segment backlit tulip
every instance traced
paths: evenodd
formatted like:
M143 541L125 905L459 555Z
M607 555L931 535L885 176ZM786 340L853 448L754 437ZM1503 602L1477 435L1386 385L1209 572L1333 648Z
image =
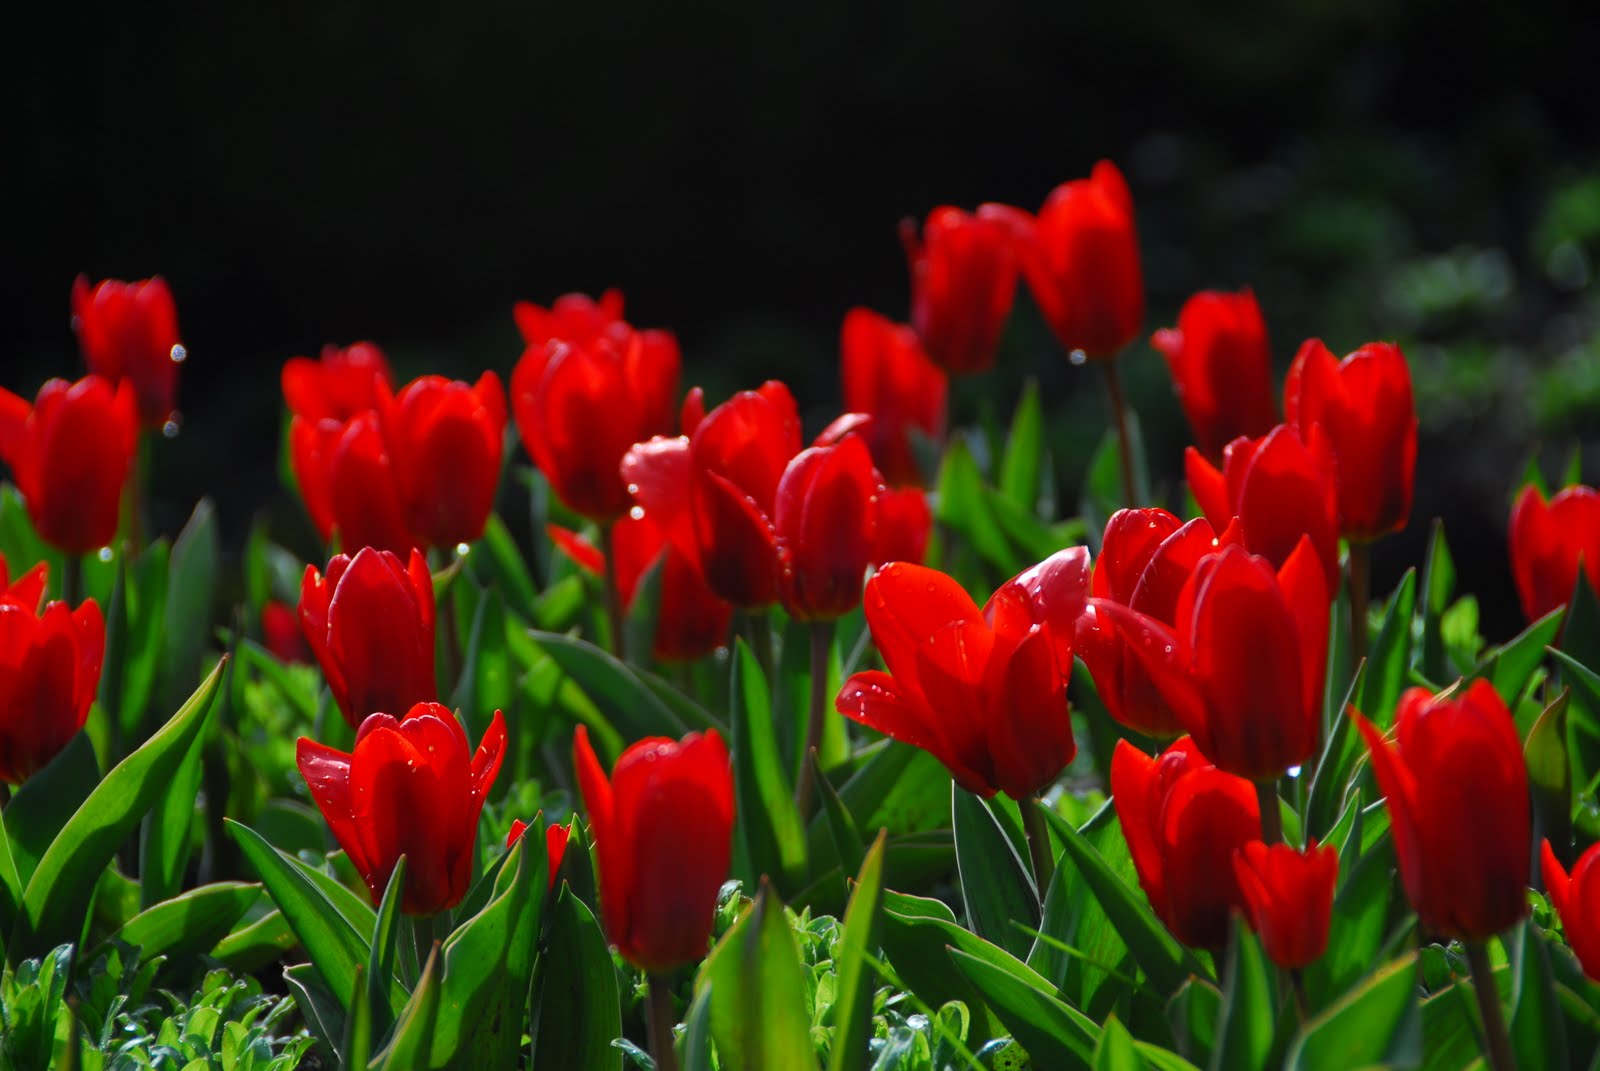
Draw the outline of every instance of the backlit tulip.
M352 727L359 727L371 713L406 709L437 698L434 663L435 604L430 574L421 553L413 549L407 563L393 553L365 547L352 558L343 554L332 558L324 575L308 565L303 579L299 609L300 624L343 716Z
M1165 356L1177 395L1200 451L1208 457L1219 458L1225 446L1237 438L1264 436L1278 421L1271 382L1270 359L1265 323L1253 292L1248 289L1235 293L1205 291L1195 294L1182 306L1177 326L1156 331L1151 344Z
M1586 975L1595 982L1600 982L1600 844L1593 845L1581 856L1569 875L1560 863L1547 840L1541 846L1542 872L1549 899L1561 919L1568 943Z
M1338 868L1338 854L1330 847L1318 848L1313 841L1303 853L1283 843L1268 846L1259 840L1245 845L1233 855L1232 864L1248 924L1260 937L1265 954L1282 969L1295 970L1311 965L1326 949Z
M981 610L955 580L936 570L903 562L886 565L867 584L864 609L873 640L889 670L857 673L844 684L835 707L848 717L903 742L924 749L942 762L961 787L986 798L1001 790L1019 801L1051 784L1076 753L1064 687L1070 671L1071 622L1081 610L1086 570L1026 573L1000 587ZM1076 600L1064 630L1051 627L1048 606Z
M108 279L92 286L82 274L74 282L71 298L73 326L89 372L117 384L127 381L135 393L141 424L158 429L174 414L178 366L187 356L178 334L175 304L167 283L159 276L130 283Z
M1155 913L1180 942L1194 947L1220 949L1226 944L1230 916L1243 902L1232 863L1233 854L1261 835L1255 786L1210 764L1188 738L1182 738L1154 759L1124 740L1117 743L1112 757L1110 780L1113 803L1141 885Z
M578 727L573 751L578 781L598 859L601 912L608 938L627 961L649 972L663 972L705 956L714 919L717 897L730 865L734 806L732 776L728 752L716 730L690 734L680 742L658 737L641 740L621 753L609 782L588 740L585 727Z
M331 470L333 458L347 449L346 435L371 435L371 442L377 443L376 406L393 388L388 364L379 347L370 343L357 343L345 348L324 346L319 361L297 356L286 362L281 374L281 387L292 418L289 430L291 467L306 508L325 543L331 540L336 523ZM342 502L345 524L358 538L346 540L355 548L374 545L403 552L411 547L409 534L403 532L393 477L385 473L367 495L380 494L386 489L391 503L377 512L369 504L355 509L350 501ZM351 431L351 422L362 413L370 413L362 430ZM372 523L374 515L385 519L380 528Z
M322 420L346 421L362 412L376 408L385 390L392 391L392 377L386 357L378 346L369 342L358 342L346 347L324 345L318 360L295 356L285 363L281 373L281 385L287 406L294 417L314 422Z
M873 417L863 432L875 463L891 486L923 486L926 482L912 439L919 434L935 444L944 436L948 383L945 373L925 355L912 329L895 323L869 309L857 307L846 313L841 331L841 372L844 409Z
M1379 787L1387 798L1395 846L1406 895L1428 934L1471 941L1488 938L1506 929L1527 914L1526 891L1530 857L1530 806L1525 759L1512 715L1489 681L1480 679L1462 689L1434 696L1421 687L1404 692L1397 707L1394 746L1387 744L1372 723L1352 712L1367 744Z
M860 436L849 435L834 445L812 447L796 455L787 466L778 487L774 523L779 546L782 602L792 618L807 621L835 619L859 605L876 538L877 497L882 481Z
M474 385L427 375L411 382L379 410L386 446L398 483L405 520L419 547L453 547L479 538L493 506L500 473L507 415L503 387L494 372L485 372Z
M932 515L925 492L919 487L880 489L877 505L877 521L871 560L876 566L899 560L922 565L932 528Z
M1322 425L1334 455L1341 535L1363 543L1405 527L1411 511L1417 443L1417 421L1408 366L1399 346L1389 343L1368 343L1339 362L1319 339L1304 342L1290 369L1285 386L1286 421L1308 438L1314 425Z
M1580 568L1591 590L1600 591L1600 493L1586 486L1576 485L1561 490L1547 502L1541 492L1531 484L1521 490L1512 509L1508 535L1512 572L1526 618L1531 622L1568 603L1576 587Z
M1009 228L1023 277L1041 312L1063 348L1093 360L1111 360L1141 333L1144 311L1144 291L1131 193L1120 171L1109 160L1096 163L1089 178L1062 183L1049 195L1037 217L1006 205L984 205L979 217L997 220Z
M127 380L114 388L109 381L92 374L73 384L56 378L43 385L34 404L0 388L0 457L10 468L37 531L45 541L68 554L81 555L110 544L115 538L124 486L130 472L138 434L138 414L132 385Z
M982 218L950 206L940 206L930 213L919 234L913 221L907 220L900 227L911 276L911 322L928 356L948 373L959 375L983 371L993 363L999 337L1013 303L1016 279L1015 259L1006 229L994 220Z
M513 305L513 317L527 347L539 346L553 339L562 339L580 343L585 343L605 334L623 321L624 297L618 289L608 289L597 300L580 293L567 294L557 298L548 309L529 301L519 301Z
M334 836L369 889L374 905L379 902L400 855L408 859L401 909L410 915L430 915L455 906L466 894L471 882L478 820L488 792L499 771L507 740L502 714L497 710L475 753L454 713L436 703L417 703L401 719L387 713L373 713L361 723L352 753L346 754L302 736L297 743L297 765Z

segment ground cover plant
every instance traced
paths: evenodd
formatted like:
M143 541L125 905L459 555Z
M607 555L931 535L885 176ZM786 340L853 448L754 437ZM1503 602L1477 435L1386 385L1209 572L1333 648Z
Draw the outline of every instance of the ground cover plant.
M1190 432L1183 490L1152 488L1138 418L1125 403L1119 361L1147 332L1134 200L1116 165L1104 162L1028 209L942 207L904 230L913 299L907 324L857 308L841 324L838 419L808 430L788 386L772 380L717 400L692 387L672 333L629 325L619 292L511 309L526 349L470 383L429 375L398 384L380 347L362 342L284 363L282 469L323 544L309 561L258 526L233 556L204 500L174 539L148 538L143 517L152 437L170 433L186 350L166 283L79 280L70 297L86 375L0 398L0 782L1 1068L1083 1068L1600 1067L1600 498L1576 469L1507 489L1510 561L1527 628L1504 644L1485 641L1440 524L1393 591L1372 591L1370 546L1411 525L1418 437L1409 361L1394 342L1301 344L1279 391L1255 295L1203 290L1149 340L1168 365ZM1107 422L1075 503L1062 503L1040 392L1025 388L1009 421L949 428L950 395L981 385L1019 290L1037 307L1067 362L1106 396ZM506 510L530 518L533 542L515 538Z

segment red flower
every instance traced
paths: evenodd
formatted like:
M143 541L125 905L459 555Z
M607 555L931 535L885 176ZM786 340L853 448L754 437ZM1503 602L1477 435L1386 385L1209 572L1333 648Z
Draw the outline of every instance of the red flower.
M1278 421L1271 382L1270 357L1265 323L1253 292L1248 288L1235 294L1209 290L1195 294L1182 306L1177 327L1157 330L1151 344L1165 355L1177 395L1201 452L1211 458L1219 457L1225 445L1240 437L1264 436Z
M1368 541L1405 527L1411 510L1417 442L1417 422L1408 367L1399 346L1389 343L1368 343L1338 362L1319 339L1304 342L1290 369L1285 386L1286 421L1308 438L1314 425L1323 425L1335 460L1341 533L1353 541Z
M812 447L796 455L787 466L778 487L774 523L780 551L782 601L790 616L805 621L837 619L859 604L876 537L877 494L882 483L863 440L857 435L848 435L834 445Z
M312 652L302 632L297 612L281 602L272 599L264 605L261 612L261 626L265 646L279 661L305 663L311 660Z
M1285 971L1304 968L1319 958L1326 949L1338 868L1338 854L1330 847L1319 848L1313 841L1303 853L1281 843L1270 846L1255 840L1234 852L1232 865L1249 925L1260 937L1267 956Z
M1037 218L1007 205L984 205L979 217L998 220L1010 228L1023 277L1045 319L1065 350L1082 353L1093 361L1113 358L1140 334L1144 311L1144 292L1131 194L1120 171L1110 161L1097 162L1089 178L1064 183L1051 192Z
M124 486L129 473L138 434L138 417L132 385L126 381L115 387L100 376L90 375L74 384L57 378L45 383L32 407L23 399L0 388L0 456L11 469L37 531L46 542L69 554L84 555L114 541Z
M1123 740L1117 742L1112 758L1110 779L1113 801L1141 885L1155 913L1181 943L1218 950L1226 944L1230 914L1243 903L1232 863L1234 853L1261 835L1256 791L1249 782L1212 766L1187 738L1181 738L1155 759Z
M608 288L597 301L577 292L561 296L547 309L531 302L519 301L513 305L513 317L527 347L535 347L556 338L584 344L609 332L618 324L629 330L623 322L624 298L619 290Z
M392 391L392 377L387 360L379 347L371 342L358 342L346 347L324 345L319 360L295 356L285 363L281 375L281 384L286 403L295 417L314 422L323 420L346 421L364 411L375 409L386 391Z
M1064 689L1070 670L1071 622L1081 610L1088 558L1080 547L1056 555L1080 568L1057 568L1055 559L1008 582L995 592L981 611L958 583L939 571L903 562L887 565L866 584L865 610L873 640L889 670L856 673L842 688L835 705L842 714L901 741L926 750L943 763L960 786L986 798L1000 790L1019 800L1040 791L1057 777L1076 752ZM1066 626L1053 628L1053 614L1066 615Z
M81 275L74 281L71 298L73 325L89 372L116 383L129 382L136 396L140 420L147 427L160 428L174 413L178 365L187 356L178 335L175 304L167 283L159 276L131 283L108 279L91 287L87 278Z
M1396 747L1388 746L1372 723L1352 712L1368 746L1379 786L1387 798L1400 872L1407 895L1427 932L1474 941L1498 934L1525 915L1530 850L1530 806L1525 762L1512 715L1488 681L1479 679L1455 694L1430 695L1425 688L1412 688L1402 695L1397 708Z
M1335 591L1339 584L1337 503L1331 455L1322 431L1313 427L1308 445L1291 426L1280 425L1260 440L1236 439L1226 447L1221 472L1192 447L1185 450L1185 468L1190 490L1215 530L1222 531L1233 517L1239 517L1244 547L1282 566L1304 536L1309 537L1323 565L1328 590Z
M342 713L352 727L360 727L371 713L402 711L437 698L434 663L435 604L430 574L420 552L411 550L409 565L391 552L364 548L353 557L338 554L329 563L325 576L309 565L303 577L299 611L301 625Z
M922 486L926 481L913 446L914 432L936 442L944 436L948 380L942 370L925 356L913 331L865 308L857 307L846 313L841 331L841 369L844 407L847 411L868 414L873 420L863 431L876 465L891 486Z
M1512 571L1525 615L1530 622L1566 605L1576 587L1580 567L1591 589L1600 592L1600 493L1580 484L1563 489L1547 502L1535 486L1529 484L1521 490L1512 509L1508 534Z
M513 372L511 383L513 412L524 445L563 503L579 514L604 524L628 511L629 497L618 467L633 444L671 432L674 423L680 361L677 344L670 333L659 331L634 332L619 321L612 332L586 341L553 340L530 345Z
M577 775L597 854L602 915L609 939L628 962L649 972L663 972L706 955L718 894L729 868L734 810L732 776L727 749L715 730L687 735L681 743L658 737L638 741L621 754L609 783L581 725L573 745Z
M911 276L911 321L929 357L947 372L958 375L982 371L992 365L999 338L1013 303L1016 277L1015 260L1005 228L992 220L979 217L950 206L940 206L929 214L919 238L914 221L905 220L900 227Z
M392 389L390 369L380 349L371 343L357 343L345 348L325 345L319 361L297 356L286 362L281 374L282 391L292 415L290 430L290 460L302 498L324 542L330 542L336 523L334 498L331 483L333 457L342 455L352 420L364 413L373 413L353 434L364 439L363 454L383 453L377 434L376 408ZM368 539L350 540L353 547L376 545L402 552L410 549L409 535L399 532L403 526L391 476L385 473L377 486L362 491L360 501L365 502L387 490L385 505L352 509L348 500L342 502L345 526ZM380 518L377 528L368 518Z
M450 547L479 538L493 506L501 466L506 418L504 391L495 373L486 371L473 386L439 376L425 376L411 382L391 402L380 407L385 443L397 479L405 520L418 546Z
M566 824L553 824L546 827L546 848L548 868L548 887L553 888L562 864L569 839L569 830ZM518 819L513 821L507 837L506 848L512 847L528 828L526 823Z
M378 903L401 854L408 859L401 909L409 915L430 915L458 904L467 893L471 880L478 819L489 789L499 772L507 740L502 714L497 710L475 754L457 717L438 703L418 703L400 720L387 713L374 713L360 724L352 754L345 754L302 736L297 743L297 765L332 832Z
M1330 601L1310 539L1305 539L1276 574L1268 561L1232 544L1200 560L1177 598L1174 628L1113 602L1095 600L1094 609L1110 616L1167 704L1207 758L1229 773L1260 783L1274 779L1313 756L1320 732Z
M1592 845L1579 859L1569 876L1555 856L1546 839L1542 844L1541 859L1544 881L1550 901L1561 919L1568 943L1586 975L1600 983L1600 844Z
M919 487L913 487L880 490L878 495L876 532L871 557L872 563L879 566L895 561L923 564L932 525L932 515L925 492Z

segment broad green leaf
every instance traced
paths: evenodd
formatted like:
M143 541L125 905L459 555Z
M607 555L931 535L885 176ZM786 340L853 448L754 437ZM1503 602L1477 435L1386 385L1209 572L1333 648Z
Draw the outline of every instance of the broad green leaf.
M950 954L955 964L982 994L994 1013L1029 1053L1037 1066L1065 1069L1090 1067L1099 1033L1094 1023L1057 998L1048 982L1019 961L1003 965L958 949L951 949Z
M120 699L114 709L123 741L139 740L162 666L168 639L165 623L172 594L169 590L173 566L171 546L163 539L149 545L134 561L123 560L125 573L123 616L126 626L125 654L120 669ZM110 653L108 620L108 666Z
M1167 1017L1177 1044L1184 1055L1198 1063L1209 1063L1217 1041L1217 1032L1221 1019L1223 996L1220 990L1211 983L1198 978L1190 978L1169 1001L1166 1008Z
M252 973L284 958L297 944L293 931L280 912L274 910L247 925L238 926L210 950L210 955L234 971L244 973Z
M817 793L823 805L822 809L836 853L842 867L848 869L859 869L866 856L867 848L854 817L845 805L839 793L823 773L820 767L820 760L814 760L813 773L816 779Z
M375 1036L381 1036L381 1031L375 1030L372 1007L367 1000L356 999L346 1017L343 1043L340 1053L342 1066L353 1068L362 1068L370 1062ZM365 991L371 988L367 967L358 963L355 969L354 983L357 991Z
M738 829L742 830L752 879L765 875L786 889L797 884L804 871L807 845L805 833L779 749L766 682L755 656L742 639L736 640L732 663L731 745Z
M91 795L101 779L93 748L86 734L80 732L73 737L62 751L18 788L4 809L5 828L10 841L10 851L21 885L24 890L37 865L72 815Z
M1391 901L1395 891L1395 861L1391 843L1386 835L1380 844L1363 853L1359 843L1349 843L1340 858L1340 885L1334 900L1329 927L1329 943L1323 956L1305 970L1306 991L1313 1008L1319 1008L1338 998L1366 974L1379 955L1385 939Z
M262 886L254 883L220 882L202 886L147 908L111 935L108 940L116 940L140 947L143 960L165 955L183 961L209 951L228 934L251 906L260 898Z
M192 848L192 832L202 777L202 759L206 741L202 732L191 742L162 798L144 819L141 826L140 877L141 906L147 907L172 898L181 888ZM223 710L216 720L226 722L229 691L228 681L237 670L230 658L216 702Z
M537 598L536 586L510 532L498 515L491 513L486 522L483 534L473 547L469 557L470 565L490 589L499 591L515 611L525 616L531 615Z
M710 1027L710 1015L712 988L709 983L703 983L698 987L685 1022L685 1030L682 1040L683 1071L715 1071L712 1039ZM562 1064L557 1066L583 1066Z
M1525 919L1516 926L1507 942L1513 986L1510 1004L1509 1031L1518 1066L1525 1068L1560 1068L1568 1066L1569 1060L1565 1027L1545 940L1530 920Z
M1394 710L1403 685L1409 663L1416 598L1416 570L1408 569L1388 605L1379 634L1369 654L1367 671L1358 708L1370 719L1382 727L1392 724Z
M5 823L5 813L0 810L0 941L10 933L21 906L23 887L23 881L17 869ZM0 954L3 954L3 944L0 944Z
M1086 474L1080 513L1093 532L1102 532L1108 519L1117 509L1136 504L1124 501L1122 473L1121 446L1116 426L1113 420L1092 453ZM1133 486L1138 503L1151 502L1141 429L1137 414L1125 408L1125 415L1133 460Z
M164 645L164 694L170 707L186 692L190 682L199 677L202 657L211 636L215 590L220 569L221 547L215 508L209 500L202 498L172 546L165 606Z
M711 1030L722 1067L728 1071L813 1071L817 1066L810 1034L811 1003L803 964L793 931L769 885L764 884L753 903L724 936L701 967L698 985L711 985Z
M430 1059L436 1026L441 1018L442 958L439 945L435 943L423 968L417 985L398 1017L390 1042L368 1066L375 1071L416 1071L445 1066Z
M1421 1020L1416 996L1417 978L1417 953L1410 952L1377 970L1359 987L1306 1023L1292 1044L1284 1066L1292 1071L1342 1071L1402 1060L1410 1053L1420 1054Z
M515 698L515 673L506 639L507 624L503 601L498 591L491 588L478 601L473 617L461 671L452 699L453 708L462 712L470 734L477 737L487 727L496 709L511 715Z
M1212 1071L1249 1071L1265 1068L1271 1053L1276 1016L1272 970L1255 935L1245 925L1235 922L1229 947L1224 977L1223 998L1217 1039L1210 1064Z
M623 1054L610 1043L623 1032L617 972L604 935L590 909L564 883L553 907L535 973L532 1008L533 1066L589 1071L621 1071ZM691 1068L697 1066L692 1058L685 1062ZM709 1053L704 1066L710 1068Z
M1311 778L1304 825L1309 836L1322 838L1332 826L1340 813L1350 783L1352 770L1363 749L1361 738L1347 713L1355 696L1361 692L1366 669L1365 664L1358 668L1342 701L1332 711L1325 744Z
M1038 381L1030 376L1026 381L1016 409L1001 460L998 485L1001 492L1012 502L1032 513L1038 501L1042 460L1046 454L1043 433L1043 411Z
M346 1036L345 1021L347 1016L312 964L297 964L284 969L284 979L309 1032L324 1043L337 1059L341 1055Z
M1543 658L1547 646L1554 642L1561 629L1565 611L1557 609L1529 626L1509 642L1494 650L1473 670L1472 678L1487 677L1508 706L1514 707Z
M1099 1043L1093 1055L1093 1071L1143 1071L1149 1066L1140 1054L1133 1037L1114 1013L1107 1020L1102 1029Z
M999 572L1006 574L1013 572L1013 555L1007 540L988 507L982 476L966 440L958 434L952 437L944 453L936 485L935 518L939 523L960 534L979 555Z
M881 918L883 864L886 835L880 832L862 866L853 895L845 913L843 936L835 957L834 1034L830 1052L829 1071L860 1071L867 1066L869 1040L872 1035L873 973L868 969L867 956L876 954Z
M398 963L396 935L408 861L403 854L398 859L387 884L377 913L366 966L364 970L365 986L357 978L356 993L364 993L364 1000L358 997L353 1003L352 1022L359 1016L372 1037L382 1037L393 1023L393 1013L388 1001L388 990L395 976ZM370 1057L370 1036L365 1051ZM356 1061L347 1056L347 1063Z
M1441 629L1441 620L1454 592L1456 573L1454 563L1445 536L1443 520L1436 518L1432 525L1419 598L1423 616L1421 670L1431 681L1442 682L1453 679L1460 674L1449 664Z
M670 707L642 682L629 666L592 644L561 634L534 631L531 637L589 697L609 721L629 741L652 735L680 737L689 731L718 727L716 723L692 724L684 720L685 707Z
M1564 844L1570 842L1572 829L1572 765L1568 745L1568 714L1571 686L1564 688L1542 712L1526 738L1524 749L1534 814L1536 840L1548 838L1554 843Z
M952 813L960 884L969 924L979 935L1019 957L1027 956L1040 921L1040 903L1026 864L1018 856L1016 848L984 800L952 784Z

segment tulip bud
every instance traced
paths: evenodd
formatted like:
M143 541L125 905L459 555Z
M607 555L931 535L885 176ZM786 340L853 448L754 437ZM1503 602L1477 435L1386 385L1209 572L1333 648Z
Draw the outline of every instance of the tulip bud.
M418 546L451 547L475 540L481 535L493 505L500 474L506 419L504 390L494 372L485 372L474 385L428 375L413 381L379 410L384 440L398 486L406 523Z
M869 414L873 420L863 431L874 462L892 487L922 486L927 482L914 449L913 436L919 434L936 443L944 436L948 383L945 373L925 355L914 332L864 307L848 311L841 330L841 373L844 408L850 412Z
M174 413L178 366L187 355L179 339L174 299L166 282L159 276L131 283L108 279L91 287L87 278L81 275L74 282L71 299L73 324L88 371L115 384L130 383L136 397L140 422L147 428L161 428Z
M812 447L795 456L787 466L777 489L775 527L781 559L781 595L790 616L802 621L833 620L858 606L876 535L877 496L881 482L864 443L858 436L849 435L835 445Z
M1208 290L1194 295L1181 308L1177 327L1156 331L1151 344L1165 355L1176 393L1201 453L1210 458L1219 458L1225 445L1238 438L1263 436L1277 423L1265 323L1253 292L1247 289L1235 294Z
M1248 924L1260 937L1268 958L1287 971L1304 968L1319 958L1326 949L1338 868L1338 855L1331 847L1318 848L1313 841L1303 853L1283 843L1270 845L1255 840L1235 851L1232 862Z
M1529 484L1519 493L1511 514L1508 536L1512 572L1526 618L1531 622L1568 603L1576 587L1580 568L1591 590L1600 591L1600 492L1582 485L1566 487L1547 502L1537 488Z
M982 371L992 365L1001 332L1013 304L1016 276L1015 257L1005 228L992 220L979 217L950 206L940 206L930 213L919 237L913 220L904 221L901 230L911 276L911 321L929 357L947 373L959 375Z
M1561 920L1568 943L1586 975L1595 982L1600 982L1600 844L1592 845L1579 859L1569 876L1556 857L1549 843L1546 839L1541 845L1541 864L1544 881L1550 901Z

